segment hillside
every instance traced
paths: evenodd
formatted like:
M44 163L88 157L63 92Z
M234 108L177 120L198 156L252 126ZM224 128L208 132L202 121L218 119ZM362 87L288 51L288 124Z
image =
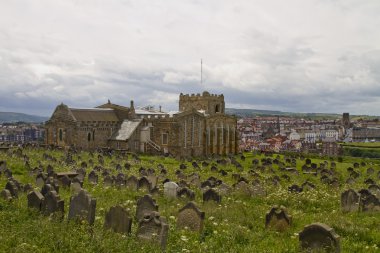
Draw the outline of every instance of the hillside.
M267 116L286 116L298 118L311 119L315 120L330 119L341 119L342 115L341 114L327 113L301 113L287 112L267 110L245 109L226 108L225 111L227 114L234 115L238 117L244 117ZM363 119L371 119L378 118L377 116L359 115L350 115L351 120L356 120L360 118Z
M40 123L45 121L48 120L48 117L44 117L40 116L26 114L22 113L8 112L0 112L0 123L6 123L21 122L36 123Z

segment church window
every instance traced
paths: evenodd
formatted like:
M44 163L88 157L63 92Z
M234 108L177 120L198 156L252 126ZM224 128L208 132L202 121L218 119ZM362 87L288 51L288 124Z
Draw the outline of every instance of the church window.
M87 138L89 143L91 140L91 133L88 133L88 134Z
M163 133L162 136L162 145L167 145L168 143L168 133Z
M62 141L63 139L63 134L62 129L59 129L59 141Z

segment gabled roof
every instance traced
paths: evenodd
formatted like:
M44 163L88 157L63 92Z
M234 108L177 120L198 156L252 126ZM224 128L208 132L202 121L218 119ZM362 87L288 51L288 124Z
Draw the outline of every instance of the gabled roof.
M129 111L130 109L130 108L123 106L111 103L109 100L108 103L103 104L96 107L97 108L103 108L116 109L125 111Z
M69 108L76 121L119 121L118 117L113 109L101 109L97 108L91 109L85 109Z
M128 140L135 131L142 121L142 119L137 119L133 120L124 120L121 125L117 132L115 132L113 136L112 135L111 140L118 140L123 141Z

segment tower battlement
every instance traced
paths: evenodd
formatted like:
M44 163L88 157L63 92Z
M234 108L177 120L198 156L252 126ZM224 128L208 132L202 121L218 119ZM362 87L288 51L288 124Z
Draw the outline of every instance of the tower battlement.
M219 94L211 94L205 90L202 94L198 93L199 94L185 94L181 93L179 97L179 111L186 111L194 109L199 110L204 110L207 114L212 115L217 113L224 114L225 107L224 96L223 94L217 95Z

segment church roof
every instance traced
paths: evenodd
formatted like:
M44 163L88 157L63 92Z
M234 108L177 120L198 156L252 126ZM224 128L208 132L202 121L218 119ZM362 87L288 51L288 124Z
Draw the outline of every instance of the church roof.
M70 108L70 110L76 121L119 121L118 117L113 109L100 109L96 108L92 109L84 109Z
M124 120L121 125L117 132L111 137L111 140L121 140L123 141L128 140L135 131L142 121L142 119L138 119L134 120Z

